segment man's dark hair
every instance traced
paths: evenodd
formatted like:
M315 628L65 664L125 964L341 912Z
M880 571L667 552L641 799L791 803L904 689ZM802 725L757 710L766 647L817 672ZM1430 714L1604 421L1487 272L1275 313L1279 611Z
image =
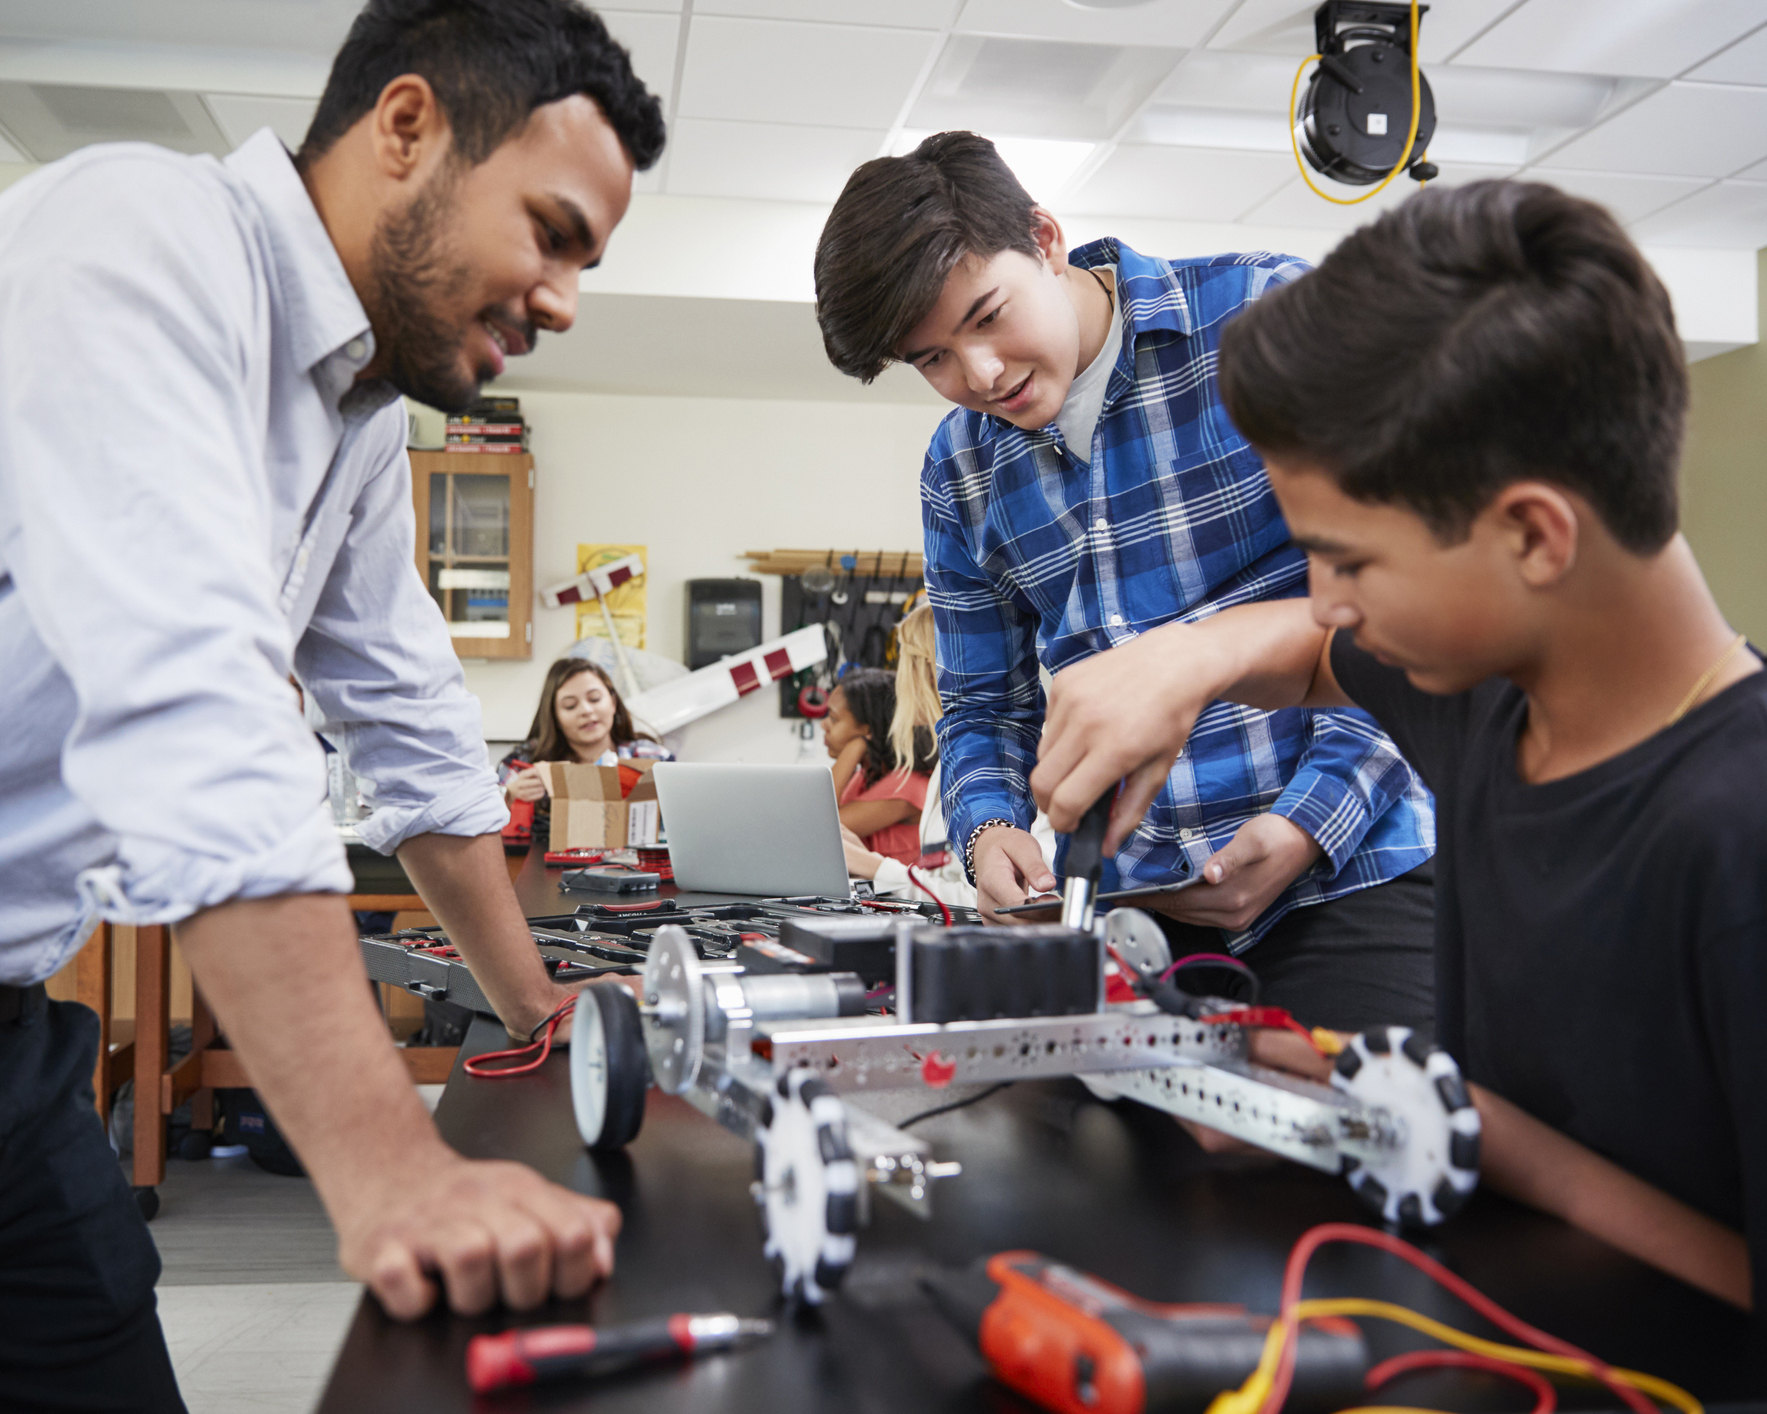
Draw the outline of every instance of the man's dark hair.
M320 103L298 156L303 163L319 158L352 126L373 109L386 85L402 75L415 73L428 81L450 126L454 151L468 166L481 163L527 121L534 109L581 93L593 99L640 171L654 165L666 138L661 104L634 75L628 53L611 37L599 16L572 0L368 0L335 59Z
M818 320L829 359L838 370L869 383L891 362L900 343L932 310L952 269L968 256L989 259L1007 249L1035 256L1033 201L988 139L967 131L933 134L906 156L879 158L859 166L847 181L819 238L814 265Z
M1260 299L1223 330L1218 358L1224 407L1247 439L1267 455L1299 457L1329 475L1355 500L1402 505L1420 514L1444 543L1465 538L1472 520L1505 485L1528 478L1554 483L1587 499L1615 539L1634 553L1654 553L1678 528L1677 476L1688 391L1686 368L1668 293L1608 211L1543 184L1484 180L1455 189L1430 188L1345 239L1316 270Z

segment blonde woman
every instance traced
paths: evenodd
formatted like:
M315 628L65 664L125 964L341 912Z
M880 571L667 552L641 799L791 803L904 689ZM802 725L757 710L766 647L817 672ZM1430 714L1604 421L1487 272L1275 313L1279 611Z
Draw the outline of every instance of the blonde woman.
M964 874L961 854L948 848L940 795L940 766L933 761L918 822L919 863L908 863L870 849L858 835L843 825L842 834L848 870L852 876L871 880L878 896L924 898L929 893L950 905L974 907L977 893ZM889 727L889 741L896 760L916 760L915 739L917 732L932 730L943 714L935 679L932 608L924 603L907 614L897 627L897 663L894 712ZM1054 836L1041 813L1031 831L1043 846L1046 859L1053 860Z

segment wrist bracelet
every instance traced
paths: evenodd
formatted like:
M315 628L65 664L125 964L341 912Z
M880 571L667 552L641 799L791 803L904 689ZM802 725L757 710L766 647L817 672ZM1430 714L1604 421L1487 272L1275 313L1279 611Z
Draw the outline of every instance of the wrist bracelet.
M964 852L964 864L969 880L973 883L975 878L974 855L976 844L982 833L991 827L1002 826L1016 827L1014 820L997 817L980 822L970 833Z

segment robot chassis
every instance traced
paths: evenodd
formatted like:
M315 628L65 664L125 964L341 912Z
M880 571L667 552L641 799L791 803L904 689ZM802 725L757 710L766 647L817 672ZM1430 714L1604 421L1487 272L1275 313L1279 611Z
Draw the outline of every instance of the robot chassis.
M902 918L869 920L873 938L895 953L895 1015L866 1014L867 987L856 972L753 972L734 961L703 961L684 929L661 927L651 942L642 978L643 1004L621 987L590 986L575 1009L571 1049L572 1102L582 1139L593 1148L620 1148L639 1132L647 1082L676 1095L757 1147L754 1196L763 1216L766 1250L789 1297L820 1304L845 1276L873 1192L929 1217L929 1188L962 1172L960 1163L937 1160L928 1141L870 1114L862 1098L875 1090L921 1089L935 1102L945 1088L1075 1075L1103 1099L1129 1098L1323 1171L1341 1174L1389 1223L1438 1224L1463 1205L1477 1183L1479 1120L1452 1059L1400 1026L1356 1036L1339 1056L1328 1085L1253 1064L1244 1026L1207 1017L1234 1010L1234 1002L1202 1001L1179 1015L1147 998L1106 1004L1103 973L1107 954L1151 987L1170 963L1164 935L1148 914L1122 907L1088 927L941 928ZM1006 980L993 997L963 996L960 950L992 947L991 974ZM868 919L807 922L804 935L865 932ZM1042 1013L1001 1015L1002 994ZM999 951L1003 933L1022 951L1017 961ZM1076 988L1076 947L1088 974Z

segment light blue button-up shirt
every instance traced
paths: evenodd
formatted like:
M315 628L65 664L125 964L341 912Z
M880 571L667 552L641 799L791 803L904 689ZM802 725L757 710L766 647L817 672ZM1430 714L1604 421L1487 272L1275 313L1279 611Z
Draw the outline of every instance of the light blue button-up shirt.
M354 381L374 352L369 322L287 152L264 130L222 162L137 144L89 147L0 193L0 847L0 983L25 984L51 975L101 916L124 922L173 922L230 899L350 889L351 877L326 804L326 773L314 726L342 751L375 807L361 834L383 852L424 831L470 836L499 830L507 817L484 752L479 702L468 693L442 617L417 574L404 412L390 385ZM305 722L289 678L306 692Z

